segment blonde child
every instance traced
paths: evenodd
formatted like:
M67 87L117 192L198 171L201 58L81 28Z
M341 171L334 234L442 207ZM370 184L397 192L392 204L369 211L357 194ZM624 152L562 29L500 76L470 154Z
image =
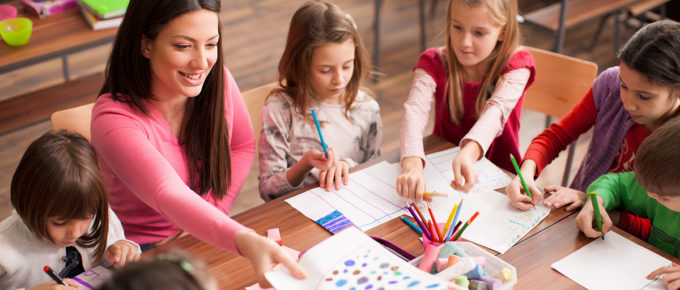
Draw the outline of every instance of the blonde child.
M642 142L637 152L634 172L612 173L601 176L587 188L587 192L597 192L599 207L609 210L618 209L626 210L638 215L648 217L652 223L652 227L648 242L652 245L676 257L680 257L680 189L680 173L677 169L680 161L680 119L676 117L668 121L656 130ZM587 237L596 238L610 230L614 222L607 211L600 210L603 222L601 234L593 223L593 207L591 202L587 202L576 218L576 225ZM647 279L652 279L659 275L665 275L661 278L668 289L680 289L680 267L674 265L660 268L648 274Z
M585 157L569 188L553 185L545 188L545 192L552 192L551 196L545 199L544 205L557 208L565 206L567 210L574 210L581 206L586 199L585 188L602 174L632 171L639 146L648 135L671 117L679 113L680 103L680 24L672 21L657 21L637 31L620 51L618 57L621 65L606 70L599 76L586 96L563 118L535 138L528 148L521 166L521 170L535 203L544 198L544 192L538 189L533 178L539 176L543 168L557 157L559 153L582 134L593 128L593 136ZM643 239L647 239L649 222L624 213L618 226ZM513 206L525 210L532 208L531 199L524 192L519 181L516 177L506 189Z
M11 289L35 287L41 289L58 289L67 287L58 285L42 271L44 266L49 266L63 278L71 278L92 267L103 259L117 267L138 259L140 252L138 244L125 239L120 222L109 208L107 195L98 166L95 152L86 139L79 135L63 131L58 133L48 132L36 140L29 146L21 160L11 182L11 202L14 208L12 215L0 223L0 289ZM69 285L77 285L70 280Z
M131 263L115 271L113 275L98 289L100 290L217 290L218 286L215 280L209 274L205 265L184 252L174 250L169 253L156 256L150 260Z
M447 42L445 47L429 49L422 53L415 67L413 84L405 105L405 114L401 127L401 144L402 172L397 181L397 191L400 196L421 201L425 187L425 182L423 174L424 154L422 142L423 132L426 126L431 102L435 101L435 121L433 134L460 145L461 150L452 163L454 178L451 185L454 189L469 191L477 181L477 174L472 164L484 155L495 164L507 170L512 170L509 154L519 157L518 138L519 122L524 92L533 81L534 75L533 59L529 53L519 48L519 33L516 19L517 3L512 0L451 0L448 5L447 20Z
M378 103L360 89L361 81L367 73L370 64L355 24L351 17L334 4L323 2L308 2L297 10L291 21L286 46L279 64L279 88L272 91L262 110L262 129L260 133L259 154L260 165L259 188L262 198L268 201L318 181L326 190L337 189L348 183L348 168L380 155L382 127ZM312 108L316 110L321 127L322 135L328 146L328 157L324 153L311 112Z

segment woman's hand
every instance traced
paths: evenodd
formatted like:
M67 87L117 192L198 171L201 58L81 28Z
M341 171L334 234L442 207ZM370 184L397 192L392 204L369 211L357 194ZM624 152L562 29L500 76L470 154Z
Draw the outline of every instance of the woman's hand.
M671 266L667 266L661 267L655 270L649 274L646 278L651 280L655 278L660 275L664 275L661 278L665 287L673 290L680 289L680 266L674 262Z
M586 236L591 238L595 238L599 237L610 230L613 225L613 223L610 217L604 207L602 198L599 196L597 196L597 200L602 220L602 232L599 231L595 223L594 212L592 202L587 202L576 217L576 225Z
M560 208L561 207L567 205L566 210L571 211L575 210L582 206L586 200L587 196L585 192L583 192L573 189L557 185L553 185L545 188L545 192L552 192L550 196L544 201L544 205L548 207Z
M423 196L425 189L425 182L423 172L423 162L421 158L416 156L410 156L403 159L401 163L402 171L396 182L396 186L397 194L405 198L418 201L419 202L423 200Z
M288 269L292 276L298 279L305 279L307 275L301 267L289 256L285 252L280 246L273 241L250 231L239 231L235 237L235 243L238 250L245 258L249 259L255 271L256 276L261 288L268 288L272 285L266 280L265 273L271 270L279 263Z
M139 249L137 245L129 241L125 240L120 240L109 246L105 253L104 257L113 264L114 267L118 268L124 266L127 262L131 262L139 260L140 256Z
M339 190L343 185L348 185L348 178L350 166L347 162L334 158L338 161L327 170L320 171L319 175L319 179L320 187L325 188L329 192L334 184L335 186L335 190Z
M77 289L79 288L77 283L70 279L67 278L62 280L71 286L66 286L58 284L54 281L52 281L40 284L32 288L28 288L27 290L70 290Z
M481 146L476 141L467 141L452 162L452 167L454 179L451 183L451 187L456 190L467 192L472 189L474 185L478 182L478 177L476 169L474 167L474 163L481 158L482 152Z
M520 180L519 176L515 176L512 180L511 183L506 186L506 193L512 204L515 208L522 210L529 210L533 208L536 203L543 199L543 192L536 186L534 178L536 170L535 162L529 159L523 162L520 170L530 192L533 197L529 197L526 193Z

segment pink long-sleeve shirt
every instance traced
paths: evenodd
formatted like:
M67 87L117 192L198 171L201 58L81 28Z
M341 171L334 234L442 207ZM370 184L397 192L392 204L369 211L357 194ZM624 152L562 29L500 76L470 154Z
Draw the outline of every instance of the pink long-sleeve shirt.
M210 192L201 197L188 186L189 173L185 149L174 135L169 125L158 111L146 102L149 116L125 103L113 100L108 93L100 96L94 106L92 120L92 142L97 151L100 164L110 196L110 204L119 217L128 238L140 244L155 243L177 231L182 229L202 240L227 250L238 252L233 239L236 233L248 229L226 216L249 171L254 157L254 135L248 112L236 83L229 71L225 69L225 115L228 128L231 162L231 185L226 196L221 200L215 200Z

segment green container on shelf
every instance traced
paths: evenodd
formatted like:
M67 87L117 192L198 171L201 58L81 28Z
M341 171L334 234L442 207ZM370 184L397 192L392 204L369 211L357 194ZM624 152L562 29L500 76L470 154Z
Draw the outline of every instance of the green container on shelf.
M28 41L30 37L32 30L32 22L30 19L23 17L18 17L4 20L0 22L0 34L7 44L11 46L18 46L25 45Z

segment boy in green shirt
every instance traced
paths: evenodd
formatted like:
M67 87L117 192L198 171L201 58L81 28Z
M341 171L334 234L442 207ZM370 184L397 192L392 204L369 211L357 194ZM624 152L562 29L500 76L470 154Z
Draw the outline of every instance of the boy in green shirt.
M676 257L680 257L680 118L676 117L668 121L644 140L637 151L635 163L635 172L631 172L608 174L602 176L596 180L588 187L587 192L597 192L599 207L607 210L622 209L650 219L652 227L648 242L652 245ZM614 223L606 211L601 211L602 221L602 234L593 223L594 218L592 203L587 201L576 219L577 226L587 237L596 238L610 230ZM680 266L673 264L673 266L662 267L649 274L647 278L653 278L659 275L663 275L663 283L670 289L680 289Z

